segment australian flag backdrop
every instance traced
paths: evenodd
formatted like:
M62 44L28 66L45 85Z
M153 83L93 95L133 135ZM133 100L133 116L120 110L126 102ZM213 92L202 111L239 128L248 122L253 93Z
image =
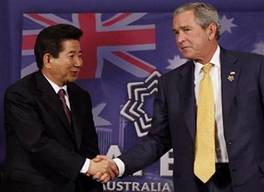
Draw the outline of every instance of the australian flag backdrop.
M77 83L91 94L94 120L98 135L100 152L112 158L117 156L135 144L139 138L143 139L151 127L153 95L157 92L157 83L161 75L187 62L179 53L176 48L175 38L172 29L172 13L175 7L182 3L188 2L188 0L117 0L113 1L93 0L27 0L23 1L11 0L2 0L0 7L0 99L0 172L5 153L3 102L4 90L15 81L37 70L33 53L33 49L36 36L42 29L53 24L64 23L71 24L82 29L84 34L81 40L84 64ZM219 42L221 46L227 49L256 53L264 55L264 5L262 0L235 0L225 1L207 0L219 9L222 28ZM160 160L131 176L109 182L104 185L104 191L111 191L136 192L140 191L159 192L177 192L177 189L173 189L172 176L173 159L172 150L162 156Z
M61 23L71 24L82 29L84 33L81 42L84 63L78 84L90 92L93 102L93 115L99 138L101 153L106 154L110 157L115 157L132 145L140 137L144 137L151 126L151 116L153 95L157 90L158 78L163 74L183 64L186 60L180 56L176 50L174 36L171 29L172 17L171 13L124 12L123 12L121 13L69 13L65 14L41 13L24 13L23 18L22 44L21 57L22 58L20 75L23 77L37 69L33 53L34 39L40 30L50 25ZM220 44L225 48L264 54L264 24L263 19L264 13L247 12L242 14L234 12L221 12L221 39ZM171 151L166 154L156 163L130 177L119 180L115 180L104 185L105 191L174 191L171 179L173 159L171 157Z

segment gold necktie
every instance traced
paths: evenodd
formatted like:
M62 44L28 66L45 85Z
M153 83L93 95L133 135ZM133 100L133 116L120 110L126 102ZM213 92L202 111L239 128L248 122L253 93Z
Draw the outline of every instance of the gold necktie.
M208 63L203 66L203 71L204 75L202 81L201 79L198 100L197 118L196 131L195 150L194 173L202 182L206 183L212 176L215 172L215 163L216 159L215 154L215 129L214 106L214 97L212 84L209 72L213 64Z

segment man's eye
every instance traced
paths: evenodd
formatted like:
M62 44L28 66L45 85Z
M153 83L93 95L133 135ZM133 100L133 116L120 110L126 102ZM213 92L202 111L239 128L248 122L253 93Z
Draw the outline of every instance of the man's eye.
M177 35L179 34L179 31L173 31L174 34Z

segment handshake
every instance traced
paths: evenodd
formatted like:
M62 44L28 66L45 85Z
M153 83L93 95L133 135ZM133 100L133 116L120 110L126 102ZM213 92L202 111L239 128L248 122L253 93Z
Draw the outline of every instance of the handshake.
M92 176L92 178L98 182L105 183L113 179L118 176L119 172L118 168L115 162L111 159L103 155L98 155L93 159L91 159L89 168L86 174L88 176Z

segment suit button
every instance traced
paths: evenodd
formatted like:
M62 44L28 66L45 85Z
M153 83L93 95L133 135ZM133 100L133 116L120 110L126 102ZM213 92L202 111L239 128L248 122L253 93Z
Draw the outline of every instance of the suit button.
M228 145L232 145L232 141L230 140L228 140L227 143Z

